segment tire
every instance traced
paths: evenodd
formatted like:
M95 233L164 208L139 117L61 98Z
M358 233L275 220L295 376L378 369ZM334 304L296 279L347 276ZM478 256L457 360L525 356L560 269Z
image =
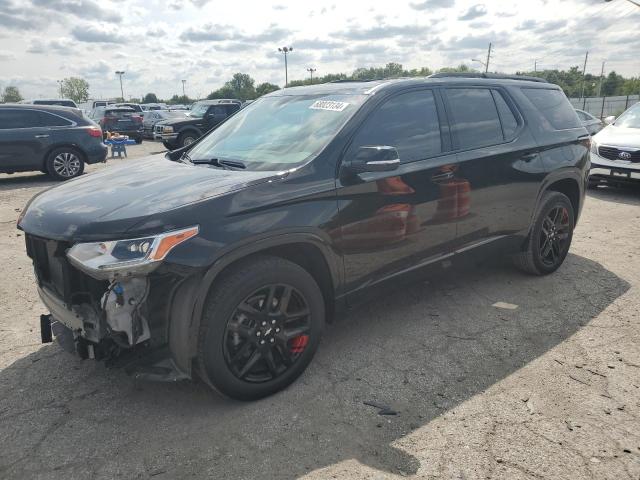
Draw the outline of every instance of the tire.
M540 207L534 221L523 251L513 257L514 264L521 270L532 275L546 275L552 273L560 267L564 261L570 248L575 224L575 216L572 204L566 195L559 192L547 191L543 196ZM553 227L549 222L549 215L560 220L553 223Z
M182 133L179 137L178 141L181 148L189 145L196 141L199 137L195 132L187 131L189 132Z
M253 400L265 397L285 388L300 376L312 359L319 344L325 321L325 308L323 296L316 282L308 272L296 264L278 257L252 256L240 263L216 282L209 293L203 313L198 340L198 364L200 376L213 388L224 395L239 400ZM272 301L270 309L265 305L270 297Z
M587 188L592 189L596 189L600 183L601 183L599 179L593 179L589 178L587 186Z
M142 144L143 140L143 138L141 137L137 137L134 139L136 144Z
M171 151L175 149L176 149L176 147L169 143L165 141L162 141L163 144L166 149L167 147L167 150Z
M83 155L77 150L71 147L62 147L53 150L48 156L45 163L47 172L50 176L57 180L68 180L76 177L82 174L84 170L84 164Z

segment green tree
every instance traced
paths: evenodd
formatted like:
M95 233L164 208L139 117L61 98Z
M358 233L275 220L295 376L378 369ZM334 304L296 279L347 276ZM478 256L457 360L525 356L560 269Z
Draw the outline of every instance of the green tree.
M617 74L615 71L611 71L608 75L603 81L601 95L604 96L611 96L618 95L622 94L622 90L625 82L625 80L622 76Z
M7 103L13 103L22 101L24 99L20 93L18 88L14 86L6 86L1 96L2 102Z
M445 67L438 70L439 73L474 73L478 71L474 69L473 69L465 64L461 64L456 67Z
M255 80L250 75L239 72L233 75L232 79L226 82L223 87L210 93L207 98L210 99L233 98L244 100L255 99L256 97Z
M279 90L280 88L278 85L272 84L268 82L265 82L258 85L257 86L255 90L256 90L256 97L259 97L268 93Z
M63 97L71 99L75 102L80 103L86 102L89 98L89 83L84 79L76 77L71 77L63 79L61 87L61 93Z
M157 97L155 93L147 93L142 100L142 103L159 103L158 97Z
M188 105L192 104L195 100L192 99L185 95L173 95L167 102L168 104L172 104L174 105L179 104L184 105Z

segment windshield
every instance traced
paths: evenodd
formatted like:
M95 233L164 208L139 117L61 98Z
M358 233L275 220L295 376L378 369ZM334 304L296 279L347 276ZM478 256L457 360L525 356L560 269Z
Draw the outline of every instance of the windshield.
M640 128L640 102L632 107L620 116L614 123L617 127L634 128Z
M193 117L200 118L202 118L206 112L209 106L210 105L206 104L201 103L199 104L195 104L192 110L190 111L189 115Z
M265 97L256 101L230 118L196 145L188 154L194 160L232 160L244 163L249 170L282 170L292 168L301 164L324 148L328 143L364 101L366 97L362 95L323 95Z

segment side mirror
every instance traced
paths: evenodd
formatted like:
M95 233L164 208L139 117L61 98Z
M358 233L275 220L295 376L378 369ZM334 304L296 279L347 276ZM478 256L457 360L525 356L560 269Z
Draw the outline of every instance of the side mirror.
M396 170L400 164L400 160L399 155L395 147L389 146L363 146L358 149L353 160L348 160L344 163L344 167L349 171L356 174L368 172L386 172Z
M604 119L604 123L608 125L612 124L616 119L616 117L614 116L609 116Z

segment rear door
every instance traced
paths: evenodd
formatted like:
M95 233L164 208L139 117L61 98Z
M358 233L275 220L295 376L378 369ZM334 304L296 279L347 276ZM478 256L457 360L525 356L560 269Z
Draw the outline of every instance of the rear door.
M337 182L337 191L340 211L339 226L332 234L344 258L346 290L353 291L438 260L451 253L456 234L457 207L455 193L457 186L450 184L451 173L455 168L456 155L450 152L450 140L448 130L442 116L443 106L437 89L415 89L393 95L385 100L368 115L355 134L343 157L343 161L351 160L361 146L392 146L397 148L401 162L397 170L389 172L364 173L354 176L341 174Z
M500 87L453 86L446 88L445 102L451 124L453 147L457 154L456 182L463 186L465 206L458 216L457 242L460 249L500 239L505 236L528 230L540 183L544 177L544 166L540 157L538 145L524 125L524 120L508 93Z
M37 169L43 168L43 157L51 142L50 133L47 127L43 124L41 115L38 111L29 109L4 109L0 110L0 168L4 171L14 171Z

